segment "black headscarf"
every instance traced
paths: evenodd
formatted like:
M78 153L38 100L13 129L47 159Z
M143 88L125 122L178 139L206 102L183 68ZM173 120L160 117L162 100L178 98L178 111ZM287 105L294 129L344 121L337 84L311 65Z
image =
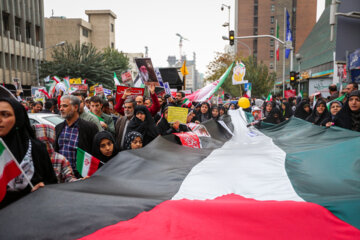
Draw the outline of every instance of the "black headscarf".
M314 108L311 114L311 115L306 118L306 121L308 121L317 125L320 125L324 120L330 116L329 112L327 108L326 101L323 99L318 99ZM317 111L317 107L322 104L325 106L325 109L323 113L321 114Z
M115 140L111 133L107 131L103 131L99 132L94 136L92 148L93 154L93 156L97 158L101 161L105 163L115 156L118 152L117 145L115 144ZM100 144L103 139L107 139L111 141L113 144L113 152L111 156L106 156L101 153L100 148Z
M303 100L299 103L297 104L296 109L294 115L295 117L300 118L304 120L309 116L311 115L312 111L309 104L309 101L308 101L304 99L305 100ZM304 108L306 105L309 106L310 111L308 112L305 111Z
M276 109L276 103L273 101L267 101L269 102L264 102L263 105L263 111L262 109L263 113L262 116L265 117L271 116L270 115L270 114L272 110L269 112L266 111L266 107L267 105L271 105L273 110L275 107Z
M219 119L220 115L219 109L218 106L214 105L215 106L212 106L210 111L212 119L217 120ZM216 117L215 118L212 114L213 109L217 109L218 111L218 116Z
M281 112L277 107L273 107L273 108L268 115L264 120L264 122L275 124L278 124L284 121L284 118Z
M129 150L131 149L131 144L134 140L135 138L140 137L142 141L143 139L143 137L141 133L134 131L127 133L126 137L125 135L124 149Z
M207 105L208 109L208 110L204 115L201 111L201 107L200 109L196 116L197 120L201 122L207 121L207 120L211 119L210 104L206 102L202 102L200 106L200 107L204 105Z
M126 131L126 133L128 133L132 131L136 131L142 134L143 136L143 146L145 146L158 136L158 133L153 119L149 111L146 107L142 105L139 105L135 107L134 112L134 118L130 121ZM139 112L140 112L144 113L146 117L145 118L144 122L143 122L135 116Z
M360 90L355 90L357 91L352 91L349 95L346 102L342 108L338 113L336 116L334 121L335 125L344 128L360 132L360 111L355 112L350 109L349 105L349 101L350 97L354 96L358 96L360 99Z
M291 106L289 102L283 102L281 103L285 105L285 109L284 111L281 107L283 117L286 118L290 118L293 114L293 110L292 112Z
M14 110L16 121L14 126L7 135L2 138L11 151L18 162L20 163L23 159L28 149L29 143L29 139L35 139L35 135L33 130L31 127L29 119L25 109L18 101L12 98L0 98L0 101L6 102L10 104Z

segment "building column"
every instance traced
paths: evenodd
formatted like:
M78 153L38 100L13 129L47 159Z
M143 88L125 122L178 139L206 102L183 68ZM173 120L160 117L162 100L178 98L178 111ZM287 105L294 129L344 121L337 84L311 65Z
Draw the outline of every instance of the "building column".
M0 58L2 69L2 79L3 79L2 83L5 84L5 76L6 66L5 55L4 42L3 23L1 20L0 25L0 31L1 47L1 51ZM0 0L0 18L2 21L3 17L2 12L3 6L3 2L4 1Z
M9 83L11 83L12 75L12 68L11 55L10 40L10 31L7 31L7 37L8 49L8 53L9 69ZM6 81L5 82L6 84Z

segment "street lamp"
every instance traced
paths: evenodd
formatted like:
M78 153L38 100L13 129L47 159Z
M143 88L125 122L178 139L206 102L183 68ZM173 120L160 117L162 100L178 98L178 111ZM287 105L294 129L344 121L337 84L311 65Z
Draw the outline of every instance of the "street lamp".
M228 8L228 22L226 22L221 26L225 27L228 27L228 31L230 31L230 12L231 6L224 4L222 4L221 7L221 11L225 10L224 9L224 7Z
M37 79L38 86L40 86L39 73L39 60L40 52L44 50L60 46L63 46L66 42L67 41L62 41L54 45L43 49L44 48L40 48L38 52L37 53L36 69Z

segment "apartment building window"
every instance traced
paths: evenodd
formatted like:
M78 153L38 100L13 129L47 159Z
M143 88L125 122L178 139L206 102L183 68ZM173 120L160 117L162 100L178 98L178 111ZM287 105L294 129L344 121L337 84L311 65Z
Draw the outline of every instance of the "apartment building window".
M35 35L36 39L36 45L39 41L40 43L40 26L35 26L35 31L36 37Z
M15 28L16 40L20 40L21 30L21 22L20 18L17 18L16 16L15 21Z
M87 29L86 28L82 28L82 34L84 37L88 37L88 33L89 34Z
M27 43L31 42L28 40L31 39L31 23L27 22L26 23L26 33Z
M275 12L275 5L273 3L271 6L271 12Z
M275 21L274 16L271 16L270 21L270 22L272 25Z
M258 6L258 0L254 0L254 6Z
M257 27L258 25L258 18L256 17L254 17L254 27Z
M272 63L270 63L269 66L270 69L273 69L274 68L274 64Z
M270 39L270 46L273 47L274 45L274 39Z
M274 28L272 28L274 27L270 28L270 34L273 35L274 35Z
M114 24L111 24L111 32L114 32Z
M9 14L8 14L4 12L2 12L3 16L3 26L4 32L2 33L6 34L6 32L10 30L9 19Z
M114 49L114 44L115 43L111 42L111 48Z
M254 28L253 34L256 35L258 34L258 29L256 28Z
M256 4L254 7L254 16L257 16L258 14L258 7Z
M273 58L274 56L274 50L270 50L270 58Z

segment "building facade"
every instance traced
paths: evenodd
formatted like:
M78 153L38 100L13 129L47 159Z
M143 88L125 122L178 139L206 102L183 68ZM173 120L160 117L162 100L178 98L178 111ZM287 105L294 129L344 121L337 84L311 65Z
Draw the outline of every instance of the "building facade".
M37 85L36 71L37 61L44 59L44 49L45 45L44 30L44 4L43 0L34 0L30 1L26 0L0 0L0 82L4 84L12 84L14 78L19 80L23 87L25 94L30 90L31 85Z
M46 48L53 46L61 42L65 41L71 44L75 44L78 42L81 44L86 43L84 44L90 43L98 49L101 50L108 47L115 48L115 19L118 17L110 10L86 10L85 12L88 16L88 21L81 19L68 19L64 17L55 17L45 18L45 32ZM46 57L47 61L51 59L51 51L47 51Z
M306 38L311 31L316 22L316 18L317 0L235 0L235 36L241 36L264 35L272 35L276 37L277 33L277 26L279 26L279 38L284 41L284 23L286 24L284 17L285 12L284 9L286 8L290 16L290 22L295 53L298 51ZM238 55L248 57L250 48L252 55L256 58L258 63L262 62L271 70L276 71L278 77L282 78L283 54L283 48L281 44L279 52L280 58L278 62L276 59L275 40L270 38L255 38L251 39L245 39L237 40L236 45L236 51ZM286 64L289 65L289 60L286 60Z

